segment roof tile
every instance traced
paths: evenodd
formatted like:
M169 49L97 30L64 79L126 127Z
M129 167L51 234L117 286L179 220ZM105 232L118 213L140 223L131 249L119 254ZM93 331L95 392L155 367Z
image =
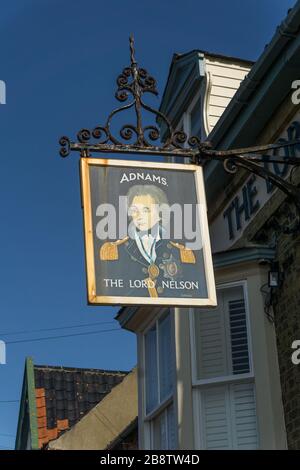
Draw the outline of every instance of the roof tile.
M58 437L60 433L74 425L109 393L111 389L122 381L128 372L120 371L112 371L92 369L85 369L45 366L39 366L34 366L36 394L36 400L38 423L38 430L39 444L40 448L46 445L49 441Z

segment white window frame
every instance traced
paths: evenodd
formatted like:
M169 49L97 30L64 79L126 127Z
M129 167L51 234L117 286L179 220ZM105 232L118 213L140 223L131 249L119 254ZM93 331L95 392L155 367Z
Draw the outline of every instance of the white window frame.
M234 288L235 287L242 287L244 296L246 317L247 335L249 358L250 373L235 374L205 379L197 379L197 363L196 346L194 313L194 309L189 309L190 331L191 356L192 362L192 378L193 400L193 406L195 419L194 424L195 442L200 444L200 449L204 449L205 447L204 437L201 428L201 420L203 415L203 411L199 393L195 393L200 389L202 390L211 386L223 386L239 383L252 383L254 387L254 392L255 408L257 409L256 403L255 374L253 363L252 348L252 342L249 311L249 306L247 284L247 280L243 279L234 282L220 283L215 286L217 290ZM258 418L257 423L258 443L259 441L259 435ZM236 443L232 441L231 444L234 449L235 447ZM226 342L229 348L229 341ZM231 433L231 438L233 437L233 433Z
M182 129L189 137L191 133L191 114L197 102L203 103L202 102L202 96L203 94L200 89L196 94L186 110L182 115L177 125L175 130L176 132L181 130ZM183 146L183 147L187 147L187 141ZM201 115L201 104L199 111ZM201 134L202 132L202 123L201 125ZM202 122L202 117L200 117L201 119L201 124Z
M165 411L172 403L174 407L174 416L176 440L178 442L178 429L177 422L178 424L177 412L175 404L176 384L176 366L175 343L175 334L174 313L172 309L168 308L160 311L160 313L148 324L146 329L142 332L142 358L143 370L145 371L143 379L142 396L143 407L142 411L143 415L143 419L144 441L146 445L146 448L152 449L154 441L154 420ZM160 403L160 384L159 361L159 330L158 325L160 320L166 314L170 316L171 328L171 356L173 359L173 391ZM146 356L145 345L145 336L155 324L156 328L157 364L158 380L157 384L158 388L158 405L148 413L146 408L147 404L146 399L146 364L145 360Z

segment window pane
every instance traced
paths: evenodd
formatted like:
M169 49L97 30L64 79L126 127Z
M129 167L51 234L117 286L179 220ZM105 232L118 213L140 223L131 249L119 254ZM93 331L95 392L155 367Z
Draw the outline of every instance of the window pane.
M177 448L176 429L175 416L173 403L172 405L168 407L167 411L168 431L168 449L175 449Z
M167 407L161 414L154 419L152 423L153 428L153 442L152 449L159 450L166 450L175 449L177 444L175 425L174 407L173 404Z
M171 322L170 313L166 317L159 321L159 366L160 388L160 403L172 393L173 383L173 364L174 358L172 354L171 347Z
M199 99L193 108L190 114L190 118L191 134L193 136L197 136L201 139L201 102L200 97Z
M242 286L217 290L218 307L210 310L200 309L195 310L195 329L196 361L197 379L204 379L224 376L234 374L248 373L250 370L250 365L248 341L247 323L244 296Z
M149 330L145 336L145 372L146 394L146 412L148 413L153 410L158 403L158 383L157 376L158 378L157 365L157 344L156 327L154 327L150 330Z
M242 298L235 300L228 300L230 323L231 349L232 355L232 370L233 374L237 374L246 373L250 371L250 365L248 347L247 329L245 305L244 299Z
M163 450L168 448L167 445L167 428L166 411L164 410L161 415L160 415L155 419L153 423L154 425L153 429L154 435L154 445L153 449L158 450Z

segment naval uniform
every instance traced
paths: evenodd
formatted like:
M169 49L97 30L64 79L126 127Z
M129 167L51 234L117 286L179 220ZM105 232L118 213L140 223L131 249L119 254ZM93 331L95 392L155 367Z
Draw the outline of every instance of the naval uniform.
M184 297L191 298L207 296L204 275L200 278L196 263L203 260L195 257L203 258L202 249L198 252L192 251L183 244L161 238L161 226L157 237L141 236L137 232L134 239L128 237L112 242L105 242L100 249L101 273L102 278L118 279L123 278L124 287L101 286L105 291L104 295L147 297ZM135 281L143 281L143 287L134 287ZM195 280L199 287L185 288L186 284L195 286ZM177 285L182 287L177 291Z

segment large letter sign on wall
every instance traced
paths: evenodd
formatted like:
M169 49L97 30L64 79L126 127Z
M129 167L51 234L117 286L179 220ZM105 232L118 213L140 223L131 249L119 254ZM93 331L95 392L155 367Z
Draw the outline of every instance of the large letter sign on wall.
M81 158L81 176L85 235L88 299L90 304L153 305L216 306L216 297L204 192L202 168L195 165L175 165L164 163Z
M270 181L251 175L239 189L224 209L211 224L210 229L212 249L214 253L227 250L235 244L243 235L244 230L252 221L255 216L265 205L272 195L276 188ZM268 159L274 159L279 152L277 148L270 154L268 153L264 155L264 166L273 173L285 179L289 177L292 167L287 162L283 165L278 165L278 163L270 163ZM299 112L277 140L278 143L286 143L300 138L300 115ZM289 147L287 146L281 150L283 162L289 157L296 158L300 158L300 145L299 144Z

